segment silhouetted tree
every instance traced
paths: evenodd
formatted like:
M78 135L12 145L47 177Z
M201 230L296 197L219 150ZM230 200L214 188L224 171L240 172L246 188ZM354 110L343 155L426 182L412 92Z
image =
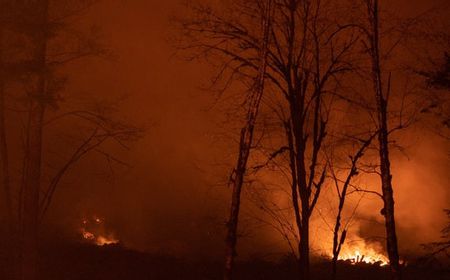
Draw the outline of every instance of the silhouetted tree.
M6 116L6 103L5 99L7 78L6 78L8 70L7 69L5 60L7 45L5 31L6 33L10 9L6 0L1 0L0 5L2 8L0 11L0 181L2 201L0 202L4 205L2 209L7 213L5 218L6 224L6 254L10 256L5 273L7 278L12 278L16 259L15 256L17 250L12 245L16 243L14 239L13 206L13 201L10 180L9 159L7 139Z
M388 104L388 99L391 89L391 79L390 74L384 73L380 60L380 31L379 27L380 21L378 0L366 0L368 15L369 28L365 30L368 42L368 52L371 58L372 68L372 75L374 95L376 102L378 138L379 146L380 174L384 206L382 213L385 217L385 221L387 245L387 249L391 268L394 279L401 279L401 274L399 262L399 257L395 224L394 203L394 199L392 183L391 166L389 152ZM387 81L385 75L388 75Z
M359 175L358 163L362 157L363 157L364 153L378 133L373 133L367 140L358 139L361 145L354 155L350 156L350 165L349 170L344 180L340 180L336 174L335 167L332 163L328 164L330 165L331 172L338 196L338 211L336 217L333 231L332 266L332 271L331 278L336 280L337 272L337 263L340 252L343 245L346 239L347 231L348 230L346 226L342 227L342 213L344 209L345 203L348 193L349 188L351 185L352 179Z
M260 53L260 58L259 67L255 83L251 91L254 91L249 95L247 116L245 125L241 130L237 163L233 173L231 182L232 186L232 197L230 215L227 225L228 229L226 239L226 254L224 280L231 280L236 252L237 233L241 195L241 192L244 181L244 177L247 171L247 164L253 142L253 135L260 104L264 90L264 86L267 63L267 53L270 35L272 7L272 0L260 2L261 16L262 35L260 41L261 46L259 47Z
M6 77L7 73L6 64L4 60L6 45L5 31L8 20L8 13L10 10L5 0L2 0L0 4L3 8L0 12L0 178L1 182L5 208L7 215L8 228L11 226L12 214L13 210L11 192L9 178L9 162L7 142L7 135L5 119L5 109L6 111L5 96Z
M278 102L284 115L288 116L285 122L287 149L291 153L292 199L300 240L298 245L300 270L302 279L309 279L309 221L320 195L327 173L327 168L321 153L327 133L328 119L334 99L334 93L341 75L352 70L350 51L357 39L348 25L337 25L332 2L288 1L275 1L270 32L270 42L267 52L267 71L265 75L266 82L273 90L272 98ZM222 66L218 74L227 81L236 80L257 76L259 67L260 39L255 30L261 12L258 8L262 1L232 1L227 12L215 11L212 7L199 5L192 8L192 17L181 21L181 27L186 43L181 47L194 52L193 58L205 57L209 59L216 58Z
M13 262L19 266L14 274L19 279L37 279L38 241L39 224L48 208L58 184L70 168L89 152L96 151L109 158L115 160L112 156L100 149L100 145L110 139L123 146L124 142L136 139L141 131L135 127L117 121L101 111L84 109L64 113L49 120L49 112L55 113L59 106L66 79L60 72L61 67L69 62L88 56L99 56L105 54L105 49L98 44L94 34L85 35L70 29L67 23L70 18L80 14L95 2L90 0L68 1L35 0L31 1L2 1L0 35L0 107L0 153L2 158L1 171L2 187L11 192L5 196L12 206L13 198L18 207L10 207L17 210L11 216L9 223L14 226L14 232L11 236L17 236L17 248L13 247L19 256L18 260L12 256ZM54 175L48 186L43 183L43 159L46 155L44 148L43 135L47 125L70 116L88 124L92 133L82 140L80 145ZM20 83L20 93L24 95L18 98L24 108L20 110L26 119L23 129L24 144L22 177L19 188L13 191L8 181L8 149L5 124L5 86L7 82ZM6 59L6 52L10 57Z

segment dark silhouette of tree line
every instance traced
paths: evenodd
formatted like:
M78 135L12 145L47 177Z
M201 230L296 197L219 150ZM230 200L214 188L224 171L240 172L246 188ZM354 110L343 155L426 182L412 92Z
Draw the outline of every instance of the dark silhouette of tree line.
M0 164L1 169L0 173L3 196L2 204L6 205L7 239L9 262L6 278L11 279L38 279L38 258L39 228L63 177L84 157L93 151L113 161L116 159L101 147L107 142L114 142L120 146L125 146L127 142L137 139L141 133L140 129L114 118L107 104L100 104L67 110L64 106L64 93L68 74L64 72L64 67L70 63L86 57L107 57L108 51L99 41L97 32L93 29L87 32L78 30L71 24L87 10L96 1L61 1L43 0L21 1L1 0L0 5ZM53 170L47 170L45 163L51 160L45 142L54 134L46 133L52 130L51 126L61 122L74 127L67 127L67 131L73 130L78 126L80 130L64 151L59 151L64 161ZM19 175L12 171L19 161L20 168ZM44 174L51 174L49 180L45 180ZM23 144L17 149L15 142ZM64 134L60 132L55 135Z

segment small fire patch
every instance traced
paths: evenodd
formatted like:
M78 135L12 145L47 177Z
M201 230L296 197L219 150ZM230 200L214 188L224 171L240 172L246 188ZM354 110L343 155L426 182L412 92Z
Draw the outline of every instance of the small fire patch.
M115 244L119 243L119 240L115 236L113 232L108 230L103 219L94 215L93 217L89 218L84 218L82 221L82 227L81 225L80 230L82 241L94 244L101 246Z

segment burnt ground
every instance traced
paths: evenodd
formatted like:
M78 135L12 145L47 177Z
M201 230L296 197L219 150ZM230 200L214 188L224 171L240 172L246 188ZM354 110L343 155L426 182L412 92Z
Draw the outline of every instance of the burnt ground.
M169 256L151 254L130 250L118 245L98 246L87 244L51 244L41 248L40 266L41 280L52 280L151 280L192 280L221 279L221 263L213 260L195 261L188 261ZM254 260L238 263L236 269L236 280L267 280L298 279L294 260L286 258L276 263L260 260ZM389 279L387 269L374 265L352 265L341 261L338 270L338 279L354 280L361 279L370 280ZM433 279L450 280L450 267L424 265L420 262L406 267L404 271L404 279L418 280ZM330 262L323 260L316 260L311 267L313 279L330 279Z

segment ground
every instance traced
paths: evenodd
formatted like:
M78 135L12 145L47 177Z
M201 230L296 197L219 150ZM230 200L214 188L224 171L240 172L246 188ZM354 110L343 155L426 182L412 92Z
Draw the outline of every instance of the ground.
M221 262L212 260L190 261L173 257L140 252L126 249L119 245L98 246L87 244L73 244L47 246L41 251L40 268L42 279L49 280L139 280L149 279L154 280L192 280L221 279ZM295 264L292 260L287 258L276 263L259 260L251 260L238 263L236 269L236 280L263 280L298 279ZM353 265L341 262L338 269L338 279L352 280L361 279L389 279L386 268L373 265ZM443 280L450 279L450 268L441 266L432 267L415 264L406 267L404 271L404 280L419 280L430 279ZM312 279L330 279L330 262L322 259L314 262L312 266Z

